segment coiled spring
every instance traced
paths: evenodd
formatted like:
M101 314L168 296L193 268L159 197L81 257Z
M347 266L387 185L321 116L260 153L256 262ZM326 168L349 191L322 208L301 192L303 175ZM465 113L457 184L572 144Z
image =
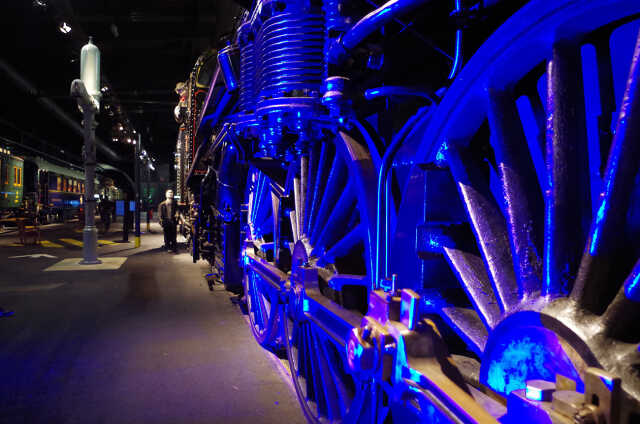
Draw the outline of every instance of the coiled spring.
M255 82L256 76L255 51L255 45L250 24L248 23L242 25L239 29L240 61L239 101L239 109L242 111L251 111L255 110L256 98Z
M265 20L258 33L256 41L259 66L256 77L258 100L280 97L296 96L313 96L320 92L323 74L324 21L321 14L305 14L285 12L277 14Z

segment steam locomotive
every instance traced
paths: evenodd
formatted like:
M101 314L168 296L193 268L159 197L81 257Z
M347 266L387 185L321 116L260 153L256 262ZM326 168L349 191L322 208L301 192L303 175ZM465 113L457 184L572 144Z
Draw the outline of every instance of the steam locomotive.
M217 52L217 63L202 105L187 98L186 115L198 124L181 141L192 157L180 159L181 185L194 210L193 259L205 258L229 290L243 293L255 339L268 350L286 352L294 385L306 418L313 423L505 422L604 423L640 423L640 38L640 2L626 0L426 1L257 0L241 12L235 32Z

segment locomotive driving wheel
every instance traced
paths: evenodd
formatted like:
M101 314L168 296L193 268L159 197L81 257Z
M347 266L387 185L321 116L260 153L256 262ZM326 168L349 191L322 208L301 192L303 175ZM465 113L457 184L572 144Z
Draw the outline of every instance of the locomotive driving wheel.
M381 385L372 378L355 373L348 365L347 340L352 329L360 326L371 284L373 229L374 194L375 169L368 150L347 134L341 132L334 143L326 142L313 145L297 160L293 189L295 208L289 212L291 231L295 242L287 304L283 316L284 338L294 385L305 415L310 422L382 423L387 415L386 398Z
M450 331L451 349L478 360L480 368L466 377L504 397L535 379L554 382L560 375L573 381L578 392L585 390L587 367L598 367L620 377L625 405L606 419L626 423L637 419L640 390L639 366L640 270L640 142L640 3L624 1L531 1L503 25L475 54L447 93L419 141L421 147L417 159L424 165L414 170L415 179L425 186L426 198L403 198L398 220L401 231L403 217L426 204L425 223L418 222L418 253L421 258L423 311L436 315ZM397 270L403 246L412 247L397 228L392 262ZM399 280L410 278L401 268ZM587 401L598 405L598 397Z
M282 347L280 332L279 318L282 305L280 300L281 284L286 278L286 274L278 269L276 249L279 219L279 198L273 190L275 189L269 177L264 173L256 168L251 168L248 173L247 190L247 217L246 240L243 254L244 268L244 288L246 299L248 315L255 338L263 347L276 350Z

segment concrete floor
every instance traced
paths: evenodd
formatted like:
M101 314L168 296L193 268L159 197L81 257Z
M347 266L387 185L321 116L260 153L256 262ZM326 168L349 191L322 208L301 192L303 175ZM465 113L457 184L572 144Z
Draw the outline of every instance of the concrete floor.
M81 248L61 242L61 238L81 239L81 233L70 225L53 225L43 231L43 238L60 247L17 246L14 232L0 235L0 308L14 313L0 319L0 423L252 423L303 423L304 419L291 386L274 358L255 342L239 307L231 302L231 295L218 286L214 292L209 291L202 275L208 271L206 263L193 264L188 253L169 254L161 250L162 238L159 227L154 225L155 234L143 234L142 249L133 249L133 243L107 245L99 248L100 256L127 256L126 263L117 271L41 271L64 258L81 256ZM107 240L121 239L121 233L112 232L99 238ZM8 258L33 254L46 254L57 258L39 257Z

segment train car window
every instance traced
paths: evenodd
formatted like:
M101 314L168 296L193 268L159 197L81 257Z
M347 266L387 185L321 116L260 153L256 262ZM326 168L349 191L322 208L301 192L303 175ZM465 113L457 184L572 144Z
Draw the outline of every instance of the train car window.
M9 184L9 166L7 163L4 168L4 184Z
M13 184L14 186L18 185L18 169L17 167L13 167L14 173L14 177Z
M17 185L22 185L22 169L20 168L18 168L17 177Z
M57 183L56 188L58 191L62 191L62 179L59 175L57 178Z

